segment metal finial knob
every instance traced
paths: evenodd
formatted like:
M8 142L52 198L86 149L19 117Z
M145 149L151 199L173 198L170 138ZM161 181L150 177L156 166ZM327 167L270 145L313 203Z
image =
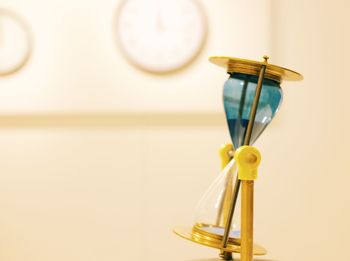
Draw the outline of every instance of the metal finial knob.
M269 56L265 55L263 57L265 63L268 63Z

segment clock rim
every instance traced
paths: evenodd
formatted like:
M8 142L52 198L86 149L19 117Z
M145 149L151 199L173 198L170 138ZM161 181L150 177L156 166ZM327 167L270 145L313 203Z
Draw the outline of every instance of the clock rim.
M16 65L9 68L10 69L2 70L0 68L0 76L8 76L13 74L21 70L28 62L32 54L33 44L32 30L31 29L27 22L22 16L15 12L11 10L4 8L0 8L0 16L6 16L18 23L23 29L26 35L26 37L27 49L25 54L22 58Z
M203 50L207 42L208 32L208 23L207 16L205 12L205 9L202 3L197 0L190 0L196 7L200 15L201 19L201 23L203 26L203 32L201 38L200 44L190 57L184 62L179 65L173 66L173 68L164 70L155 70L143 65L129 55L123 44L119 32L118 34L117 26L123 7L128 1L134 1L132 0L122 0L118 5L114 14L113 24L112 29L113 27L114 37L119 48L124 58L133 66L145 72L153 74L161 75L165 75L175 73L182 70L190 65L200 54Z

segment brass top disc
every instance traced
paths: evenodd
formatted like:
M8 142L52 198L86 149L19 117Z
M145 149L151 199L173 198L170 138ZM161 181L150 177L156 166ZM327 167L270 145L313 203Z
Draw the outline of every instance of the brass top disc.
M231 73L235 72L253 75L257 75L258 76L261 69L262 65L266 65L265 78L266 78L280 82L283 80L294 81L298 81L303 79L303 76L297 72L286 68L268 63L268 57L264 55L264 61L262 62L238 58L221 56L214 56L209 58L209 61L219 66L226 68L227 72Z

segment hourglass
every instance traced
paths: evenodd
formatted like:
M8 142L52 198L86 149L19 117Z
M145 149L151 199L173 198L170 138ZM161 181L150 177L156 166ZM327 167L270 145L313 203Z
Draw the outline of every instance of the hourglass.
M223 100L226 117L232 143L224 146L220 149L223 170L204 195L197 206L194 224L191 228L176 228L173 232L186 239L207 246L219 249L221 257L226 260L232 260L232 252L241 253L241 261L251 261L254 255L263 255L267 252L262 246L253 243L253 203L254 181L257 175L257 170L260 160L260 154L258 150L251 146L261 134L272 120L278 110L282 100L282 90L280 86L282 80L298 81L303 79L302 75L294 71L268 63L268 57L264 55L264 62L228 57L210 57L210 62L225 68L229 76L224 85ZM239 209L237 202L241 200L241 209ZM239 198L239 192L241 187L241 198Z

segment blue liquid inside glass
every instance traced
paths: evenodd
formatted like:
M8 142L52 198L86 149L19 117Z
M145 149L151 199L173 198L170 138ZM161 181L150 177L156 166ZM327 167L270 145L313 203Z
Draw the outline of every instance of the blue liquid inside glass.
M224 86L224 93L223 97L226 116L231 138L234 146L236 149L244 144L244 140L249 120L251 107L254 100L258 76L236 73L232 73ZM268 79L264 79L255 119L253 127L251 139L249 144L252 144L256 140L271 121L277 111L282 100L282 92L278 82Z
M237 144L233 145L237 148L238 144L243 145L246 132L249 120L245 119L228 119L227 121L231 135L231 139ZM264 124L259 122L255 122L252 131L250 143L253 144L267 126L267 124Z

